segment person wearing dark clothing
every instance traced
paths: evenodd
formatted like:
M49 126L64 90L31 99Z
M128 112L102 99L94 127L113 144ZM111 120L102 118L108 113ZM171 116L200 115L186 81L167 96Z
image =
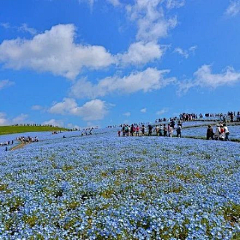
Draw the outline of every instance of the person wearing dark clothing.
M125 136L125 124L124 126L123 124L122 129L123 136Z
M143 124L141 129L142 133L143 137L145 134L145 126Z
M171 126L174 130L175 126L175 121L173 119L170 123L170 128Z
M166 125L166 124L163 125L164 137L167 137L167 133L168 129Z
M178 124L177 131L176 129L177 133L177 137L181 138L182 129L181 124Z
M180 119L178 122L178 127L180 125L182 128L182 123Z
M132 124L130 128L130 135L133 136L134 134L135 128L134 130L134 125Z
M159 132L159 136L163 136L163 126L164 125L160 124Z
M207 131L207 140L212 139L213 141L214 137L213 128L212 129L211 125L209 125Z
M152 135L152 131L153 127L152 125L148 125L148 136L151 136Z

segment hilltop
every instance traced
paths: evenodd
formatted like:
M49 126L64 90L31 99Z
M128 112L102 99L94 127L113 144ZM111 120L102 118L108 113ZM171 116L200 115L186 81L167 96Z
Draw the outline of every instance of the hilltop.
M69 129L59 127L47 126L0 126L0 135L4 135L17 133L34 132L54 131L65 131Z

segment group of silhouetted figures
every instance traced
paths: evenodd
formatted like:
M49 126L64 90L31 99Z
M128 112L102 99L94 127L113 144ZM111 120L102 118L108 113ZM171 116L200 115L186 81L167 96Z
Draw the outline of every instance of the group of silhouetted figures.
M146 127L144 124L140 126L136 124L130 124L132 125L124 124L123 123L121 130L118 131L118 135L119 137L121 136L125 137L126 136L146 136L144 135L150 136L154 135L159 136L169 137L173 137L174 130L176 130L177 137L181 137L182 135L182 124L180 120L178 121L177 125L177 127L175 122L173 119L167 124L158 124L154 125L148 124Z
M12 141L8 141L1 143L0 142L0 146L6 146L10 145L14 143L13 139Z
M130 136L152 136L152 135L156 136L173 137L174 131L176 131L176 136L180 138L182 137L182 123L180 119L176 125L174 120L170 120L172 121L167 124L147 125L148 126L142 125L141 126L134 124L129 125L124 123L118 133L119 138L121 136L125 137ZM214 131L211 125L208 125L207 132L206 136L207 140L218 140L229 141L229 135L230 133L226 123L222 123L224 124L217 124L215 132Z
M228 141L229 139L229 135L230 133L228 127L227 128L226 123L222 123L224 124L217 124L215 132L214 133L213 129L211 125L208 126L207 131L207 140L211 140L209 139L216 140L220 140L224 141L222 140Z
M13 145L14 141L12 139L11 141L7 141L2 143L0 143L0 146L5 146L5 151L8 151L8 147L9 145Z
M27 136L29 137L27 137L21 136L23 137L19 137L16 139L22 143L26 143L37 142L39 141L37 136L33 137Z

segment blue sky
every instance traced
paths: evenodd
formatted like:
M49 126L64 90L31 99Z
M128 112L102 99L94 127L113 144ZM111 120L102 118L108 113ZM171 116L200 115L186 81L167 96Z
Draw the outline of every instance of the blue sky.
M153 121L158 118L174 116L182 112L192 112L196 113L240 111L240 99L239 95L240 85L240 0L211 1L197 0L104 0L6 0L0 2L1 13L0 18L0 126L19 123L35 123L60 125L67 127L104 126L126 123Z

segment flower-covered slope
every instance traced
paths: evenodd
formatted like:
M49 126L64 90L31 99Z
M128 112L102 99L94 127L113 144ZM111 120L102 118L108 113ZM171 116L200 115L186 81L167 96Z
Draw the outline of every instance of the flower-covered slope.
M110 130L91 136L52 139L28 145L25 148L10 152L0 152L0 238L7 239L29 239L34 236L38 239L174 239L231 239L239 237L240 187L240 149L238 143L228 142L156 137L116 137L116 130Z

